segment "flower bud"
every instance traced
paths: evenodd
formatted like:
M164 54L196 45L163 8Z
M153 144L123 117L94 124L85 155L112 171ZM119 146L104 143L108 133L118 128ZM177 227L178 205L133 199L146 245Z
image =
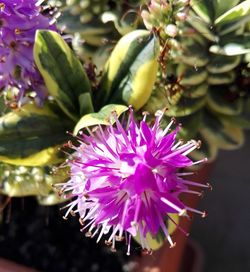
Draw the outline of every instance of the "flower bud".
M176 15L176 20L183 22L184 21L187 19L187 13L184 11L180 11L182 12L178 12Z
M165 29L164 28L166 34L171 37L175 37L177 35L178 31L177 26L173 24L170 24L166 26Z
M161 12L161 5L153 1L152 0L148 7L150 13L155 15L159 15Z

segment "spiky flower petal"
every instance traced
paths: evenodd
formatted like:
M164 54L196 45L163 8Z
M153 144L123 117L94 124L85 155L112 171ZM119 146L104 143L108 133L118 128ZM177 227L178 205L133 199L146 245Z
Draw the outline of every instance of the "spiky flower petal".
M176 136L181 126L170 132L170 128L174 120L163 130L160 126L160 122L163 115L161 111L157 112L155 123L150 127L146 122L146 114L139 124L134 120L133 111L130 107L129 120L125 126L119 121L117 116L114 112L112 116L116 121L116 126L100 127L94 131L88 129L89 135L83 134L79 137L80 146L75 147L75 152L68 162L71 168L71 179L63 186L62 191L65 193L70 191L75 198L68 206L66 216L73 211L79 213L82 224L88 223L82 228L87 231L87 236L93 237L97 235L97 242L110 231L106 242L115 251L115 241L123 240L124 234L127 238L128 248L127 254L130 254L130 245L131 235L140 237L142 249L150 250L146 236L148 232L155 237L161 229L171 246L175 246L166 228L166 220L172 217L168 214L177 214L181 216L187 216L189 210L205 215L204 214L186 206L180 201L179 196L183 192L199 194L199 192L188 190L188 185L206 187L206 185L197 184L182 178L187 174L179 174L177 170L196 164L186 156L201 144L193 140L184 144L181 140L176 143Z

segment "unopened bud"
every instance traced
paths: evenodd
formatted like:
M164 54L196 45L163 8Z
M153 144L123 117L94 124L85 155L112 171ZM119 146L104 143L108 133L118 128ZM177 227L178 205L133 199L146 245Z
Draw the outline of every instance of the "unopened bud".
M175 37L177 35L178 31L177 26L173 24L170 24L166 26L165 29L164 28L166 34L171 37Z
M187 18L187 13L185 12L179 12L176 14L176 18L178 21L182 21L182 22L186 20Z
M148 7L150 13L155 15L159 15L161 12L161 5L153 1L152 0Z

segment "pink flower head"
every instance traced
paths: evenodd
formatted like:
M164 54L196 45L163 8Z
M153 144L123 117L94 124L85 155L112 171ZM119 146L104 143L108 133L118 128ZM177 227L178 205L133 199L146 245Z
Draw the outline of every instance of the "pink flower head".
M63 192L70 191L75 198L68 206L66 218L71 211L79 213L81 221L84 225L83 230L87 230L86 236L97 237L97 243L103 235L108 235L106 242L114 251L116 241L121 241L125 235L128 246L128 256L130 252L130 244L131 236L139 237L142 248L150 252L150 248L146 236L148 232L155 237L159 231L163 232L171 246L175 246L166 228L166 219L173 220L169 214L177 214L181 216L188 216L186 211L191 211L205 215L205 213L188 207L180 201L179 196L182 192L201 194L196 191L189 190L187 185L205 187L208 186L182 179L190 173L178 173L181 168L191 166L200 162L194 162L187 157L190 152L199 147L200 143L192 140L184 144L183 141L175 141L180 125L170 132L170 127L174 124L173 119L164 130L159 126L164 112L157 112L155 123L150 127L146 122L146 114L139 124L135 121L132 108L130 108L129 119L125 127L118 119L116 113L111 116L116 119L115 126L111 125L104 127L99 126L95 131L88 130L88 135L83 134L79 137L80 147L74 147L75 151L68 163L71 168L71 178L62 188Z

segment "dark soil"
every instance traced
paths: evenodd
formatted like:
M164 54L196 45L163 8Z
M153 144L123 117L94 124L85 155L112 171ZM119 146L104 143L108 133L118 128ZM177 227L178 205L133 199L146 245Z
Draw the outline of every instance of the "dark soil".
M23 199L12 199L10 203L4 210L0 227L0 257L2 257L36 269L40 271L49 272L116 272L127 271L129 264L125 246L113 254L104 243L104 239L97 245L95 240L85 237L84 233L80 233L80 225L76 217L71 217L67 220L62 219L65 211L59 211L59 206L49 207L39 206L33 197ZM141 250L135 246L133 250L132 254L136 254Z

